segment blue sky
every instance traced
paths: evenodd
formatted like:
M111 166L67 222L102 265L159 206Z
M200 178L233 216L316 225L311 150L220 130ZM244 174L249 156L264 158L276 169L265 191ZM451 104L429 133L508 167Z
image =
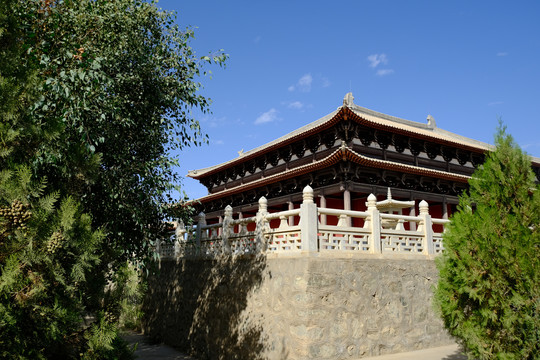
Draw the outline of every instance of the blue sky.
M246 151L270 141L331 112L341 105L345 94L352 90L356 104L387 114L424 123L429 113L436 119L437 126L464 136L491 143L500 116L516 140L530 155L540 157L540 4L536 1L284 1L193 1L161 0L157 6L178 12L177 22L182 27L193 26L196 37L191 44L200 56L222 49L230 56L226 68L212 67L213 77L200 79L204 85L202 93L213 100L211 115L195 114L210 139L210 145L181 151L179 174L185 176L188 170L203 168L235 158L241 149ZM193 179L185 178L182 187L191 199L206 195L206 188Z

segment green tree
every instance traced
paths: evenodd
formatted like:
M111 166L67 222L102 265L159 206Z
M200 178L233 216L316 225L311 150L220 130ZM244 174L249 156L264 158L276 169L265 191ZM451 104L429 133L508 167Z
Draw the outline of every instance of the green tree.
M159 10L153 2L130 0L103 1L85 0L5 0L0 3L0 340L0 357L42 358L61 357L120 358L116 324L121 301L119 288L105 295L105 283L124 271L114 272L129 260L144 264L151 254L154 241L167 235L164 222L174 209L164 206L170 199L167 194L175 185L178 176L172 170L177 161L170 151L206 141L190 111L193 107L208 112L209 100L198 93L202 85L195 79L204 73L203 65L215 62L222 64L226 57L221 52L198 59L189 44L194 32L174 26L174 14ZM89 313L96 317L92 325L84 325L83 320Z
M96 1L91 0L48 2L25 0L34 5L33 12L40 14L30 24L35 31L34 43L27 51L39 61L40 98L33 107L32 115L35 119L60 120L63 126L62 138L45 146L35 158L33 165L37 172L56 184L63 184L66 191L77 195L97 226L106 226L107 236L102 250L109 263L148 256L152 241L164 231L163 221L168 215L162 205L172 200L166 196L178 179L173 169L178 160L171 157L171 151L207 140L200 130L199 123L191 116L191 108L197 107L204 112L208 111L209 100L197 93L202 85L195 80L203 71L202 65L213 62L223 63L225 55L220 52L198 59L188 43L194 35L191 29L180 30L174 23L174 14L159 10L154 3L136 0Z
M103 231L92 231L90 216L81 212L81 208L73 198L67 197L60 201L58 192L45 193L46 180L35 181L29 168L22 166L14 170L2 170L0 174L0 358L51 358L66 357L78 350L87 349L96 354L112 350L111 344L115 337L114 331L108 331L109 339L90 349L77 343L82 339L77 334L85 335L90 339L95 337L93 333L106 333L104 325L111 326L111 322L98 322L87 329L81 326L84 307L84 285L87 281L87 275L100 261L97 251L104 236ZM103 312L97 316L100 321L105 316Z
M495 138L496 149L488 155L485 163L471 176L469 192L461 196L459 206L444 237L445 250L437 260L440 277L435 293L435 299L447 330L461 342L470 357L482 359L537 359L540 353L540 197L529 157L523 153L502 126Z

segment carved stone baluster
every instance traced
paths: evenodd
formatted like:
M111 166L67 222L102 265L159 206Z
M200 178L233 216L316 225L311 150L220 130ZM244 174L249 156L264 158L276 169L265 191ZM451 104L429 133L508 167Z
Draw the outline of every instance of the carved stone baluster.
M300 224L302 243L302 252L318 252L318 212L317 207L313 200L314 196L313 189L308 185L303 190L303 202L300 208Z
M419 231L422 231L424 235L424 242L423 253L427 255L433 254L435 253L434 249L433 238L432 222L431 217L429 214L429 207L428 203L424 200L419 203L420 216L422 219L421 224L419 227Z
M279 229L285 229L289 227L288 220L286 216L282 215L280 217L280 222Z
M276 251L280 251L284 249L283 248L289 244L289 234L280 234L278 238L274 238L274 244L277 245ZM280 224L278 228L280 230L284 230L288 228L289 228L289 221L287 217L288 216L281 215L280 218Z
M241 222L238 226L238 235L240 235L241 236L246 234L247 233L246 224L242 223ZM238 218L239 220L243 219L243 215L242 212L239 212L238 214Z
M206 231L202 231L202 227L207 225L206 222L206 215L202 212L200 213L199 213L197 226L196 235L196 245L195 254L202 254L201 250L201 246L202 240L206 240L207 236Z
M342 227L348 227L348 216L344 214L340 214L337 226Z
M381 240L381 227L380 214L377 208L376 204L377 200L374 194L369 194L368 200L366 204L368 209L369 216L366 220L365 227L371 229L370 246L370 253L382 253Z
M231 254L231 247L230 238L232 231L231 223L233 219L232 217L233 211L232 213L232 208L229 204L225 209L224 217L223 219L222 226L223 228L221 233L222 245L223 252L226 254ZM220 251L216 251L217 254Z
M377 200L375 196L376 195L370 194L367 199L368 201L365 203L368 211L371 209L369 208L376 208L376 204ZM363 228L367 229L371 229L371 220L369 216L365 218L365 219Z
M176 228L175 233L175 245L174 249L176 258L177 257L183 255L182 253L182 249L185 245L185 235L187 231L186 230L184 223L181 219L178 219Z
M266 220L266 216L268 213L267 208L268 210L268 202L264 196L259 199L259 209L256 215L256 232L255 230L256 238L256 252L262 252L266 251L267 247L267 243L265 235L268 231L268 221Z

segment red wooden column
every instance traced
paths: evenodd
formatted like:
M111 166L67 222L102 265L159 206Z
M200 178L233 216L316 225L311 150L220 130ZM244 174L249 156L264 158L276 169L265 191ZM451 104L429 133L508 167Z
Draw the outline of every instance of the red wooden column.
M448 219L448 207L446 197L443 197L442 206L442 218L444 219Z
M326 203L326 199L324 195L319 195L320 201L320 208L325 208L327 207ZM327 225L327 215L325 214L321 214L320 217L320 221L321 225Z
M294 216L289 216L288 221L288 225L290 226L294 226ZM294 203L291 201L289 201L288 204L288 210L294 210Z
M344 210L351 210L351 195L349 190L347 189L345 189L343 193L344 205ZM351 225L351 218L349 217L347 217L346 224L349 228Z
M417 225L416 222L412 221L410 222L409 223L409 230L414 231L418 230L417 229ZM414 206L410 208L409 216L415 217L416 215L416 206ZM413 198L411 200L417 201Z

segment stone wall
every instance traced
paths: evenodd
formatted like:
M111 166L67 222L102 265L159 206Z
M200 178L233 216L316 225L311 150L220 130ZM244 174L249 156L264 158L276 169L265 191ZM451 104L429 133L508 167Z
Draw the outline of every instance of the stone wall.
M218 260L162 260L160 274L149 279L149 294L145 302L145 332L151 336L190 353L201 359L357 359L364 357L419 349L452 343L432 309L431 298L437 272L433 261L425 259L388 259L308 257L282 258L268 258L262 256L245 258L226 258Z

